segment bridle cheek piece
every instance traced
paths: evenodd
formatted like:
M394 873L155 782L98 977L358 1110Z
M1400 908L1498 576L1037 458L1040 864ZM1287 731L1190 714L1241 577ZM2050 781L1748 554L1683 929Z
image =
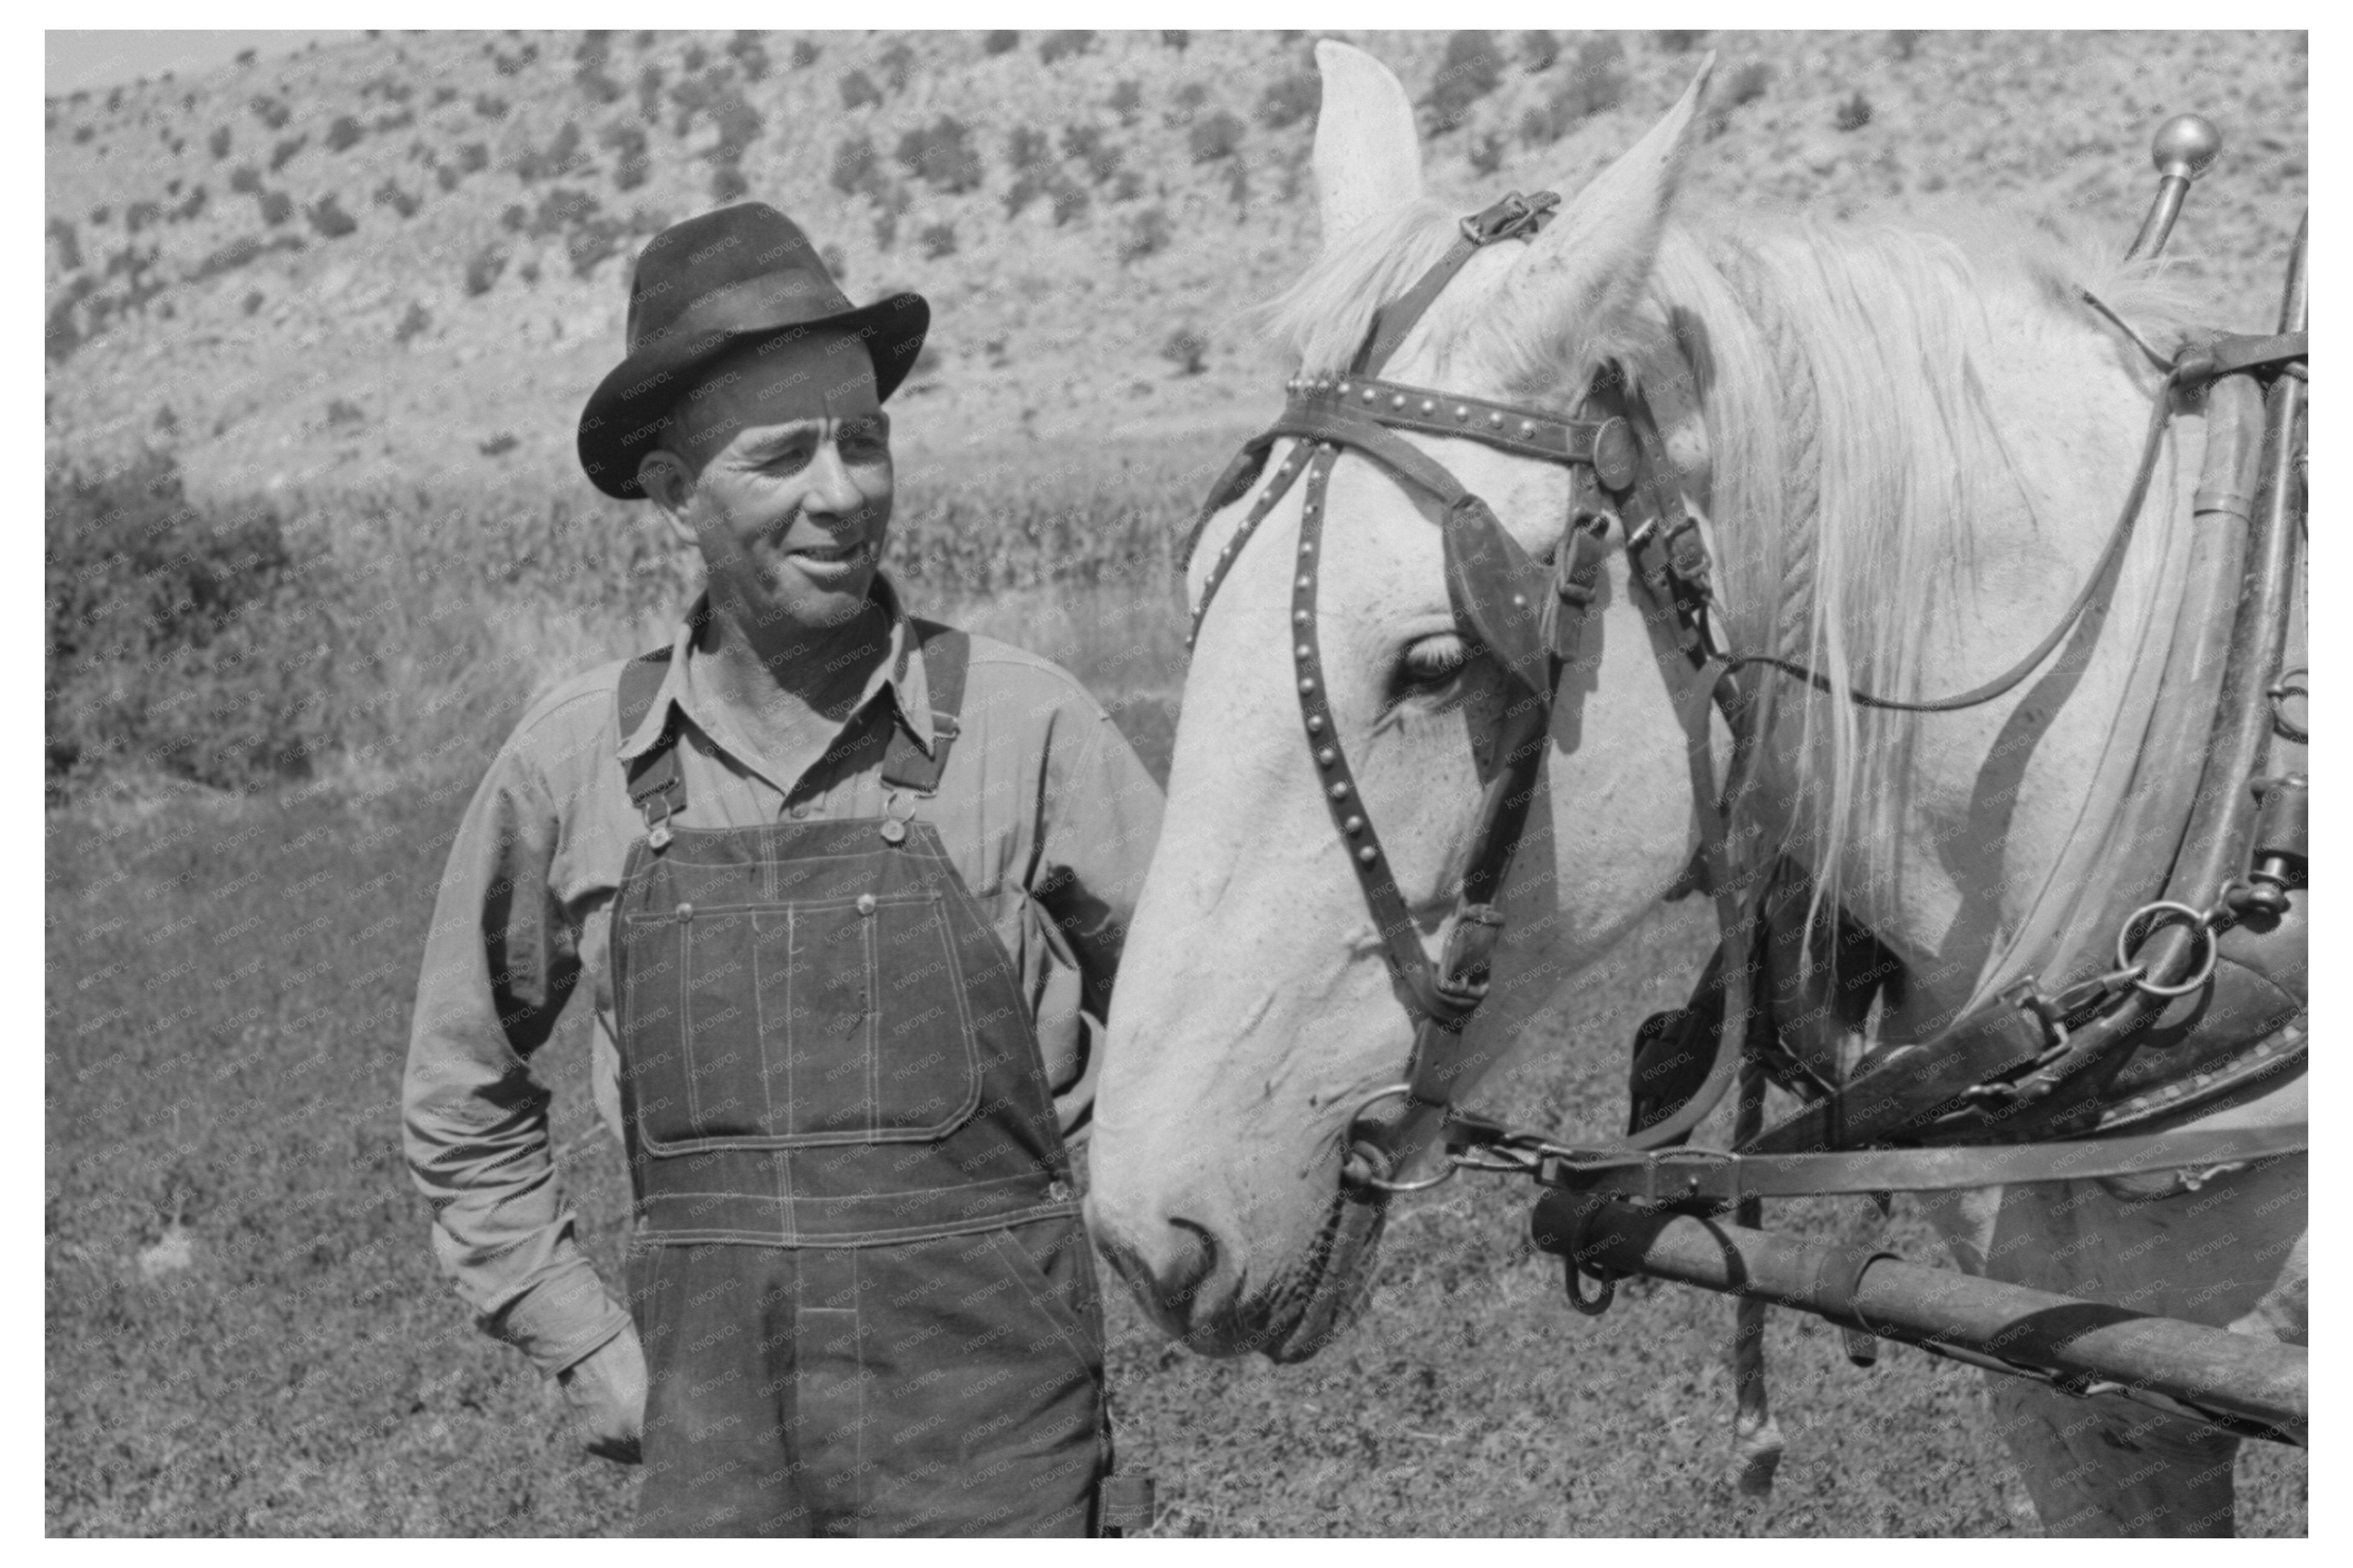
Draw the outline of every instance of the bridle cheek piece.
M1463 1029L1483 1001L1504 921L1495 903L1518 847L1544 760L1562 668L1577 657L1613 522L1639 508L1645 539L1629 543L1639 581L1675 611L1678 646L1697 663L1713 650L1705 631L1706 562L1668 475L1662 444L1620 412L1565 419L1543 410L1383 380L1376 374L1461 266L1484 245L1535 234L1559 198L1543 191L1525 199L1515 193L1461 223L1461 237L1408 293L1378 310L1348 374L1293 377L1283 415L1245 445L1211 492L1183 552L1187 564L1208 521L1258 484L1275 442L1295 441L1210 567L1193 620L1189 648L1222 583L1260 524L1296 483L1304 483L1290 626L1302 724L1327 808L1374 919L1388 965L1417 1022L1408 1079L1375 1092L1357 1109L1343 1176L1345 1186L1388 1194L1435 1184L1398 1176L1436 1139L1454 1098L1487 1064L1467 1049ZM1363 800L1331 710L1316 609L1329 474L1344 450L1371 461L1403 489L1430 497L1440 508L1446 581L1455 626L1470 647L1495 662L1507 688L1489 733L1473 742L1486 782L1471 851L1437 964L1431 963ZM1570 469L1571 497L1559 543L1548 562L1530 557L1482 499L1398 432L1467 439ZM1615 376L1601 377L1583 405L1619 401ZM1388 1099L1402 1099L1401 1111L1383 1121L1366 1113Z

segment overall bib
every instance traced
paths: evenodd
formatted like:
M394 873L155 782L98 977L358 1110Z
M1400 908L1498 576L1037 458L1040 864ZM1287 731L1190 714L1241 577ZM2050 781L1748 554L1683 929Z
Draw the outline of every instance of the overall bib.
M722 828L671 827L685 800L671 733L630 766L629 789L649 828L629 849L613 917L613 983L638 1226L630 1260L631 1304L650 1373L639 1534L1088 1534L1108 1459L1100 1298L1050 1090L1013 962L919 807L936 788L955 733L969 645L963 634L917 622L936 716L930 756L894 721L881 772L895 808L881 817ZM617 695L626 736L651 705L668 654L632 661Z

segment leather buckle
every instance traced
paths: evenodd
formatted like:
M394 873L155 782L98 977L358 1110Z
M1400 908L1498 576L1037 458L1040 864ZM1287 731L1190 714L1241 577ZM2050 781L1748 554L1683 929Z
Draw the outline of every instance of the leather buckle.
M1504 239L1532 237L1551 218L1561 199L1556 192L1539 191L1524 197L1517 192L1509 193L1491 206L1461 220L1460 226L1464 240L1477 247Z

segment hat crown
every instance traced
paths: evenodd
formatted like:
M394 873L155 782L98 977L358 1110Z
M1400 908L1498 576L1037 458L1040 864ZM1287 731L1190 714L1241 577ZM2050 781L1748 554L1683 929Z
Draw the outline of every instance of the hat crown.
M633 267L626 330L627 351L631 353L678 331L691 317L708 317L713 305L759 302L778 324L820 321L852 310L804 232L785 215L762 202L738 204L684 220L652 237Z

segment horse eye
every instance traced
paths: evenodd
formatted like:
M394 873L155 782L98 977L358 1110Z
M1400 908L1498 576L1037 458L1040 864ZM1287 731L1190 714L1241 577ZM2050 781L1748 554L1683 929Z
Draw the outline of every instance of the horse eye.
M1401 660L1401 674L1405 682L1413 687L1430 688L1440 686L1451 680L1468 662L1471 650L1464 638L1452 631L1424 637L1407 647Z

